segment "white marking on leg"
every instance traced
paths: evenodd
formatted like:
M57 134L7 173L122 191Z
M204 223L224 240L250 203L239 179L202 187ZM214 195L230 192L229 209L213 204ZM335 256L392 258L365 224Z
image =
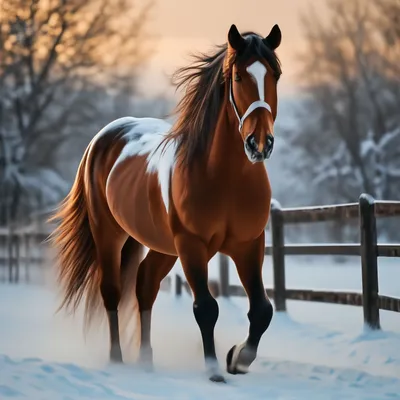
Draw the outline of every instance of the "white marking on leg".
M232 358L230 365L230 366L235 368L238 369L238 365L237 363L239 356L241 352L246 346L246 339L245 341L238 345L236 345L233 351Z
M259 97L259 100L264 101L264 82L267 71L266 67L259 61L257 61L252 64L246 68L247 71L252 77L255 81L257 85Z
M211 375L210 378L218 376L221 376L223 379L223 372L217 360L208 358L205 360L206 366L206 370L207 374Z

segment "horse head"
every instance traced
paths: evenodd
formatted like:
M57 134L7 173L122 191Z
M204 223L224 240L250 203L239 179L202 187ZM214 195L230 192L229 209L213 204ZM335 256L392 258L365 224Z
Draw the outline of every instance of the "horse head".
M226 56L224 66L224 72L229 92L229 100L238 121L238 129L243 140L245 152L248 158L252 163L261 162L269 158L272 152L274 143L274 124L277 113L277 83L281 73L279 62L274 52L281 42L281 32L278 25L274 25L269 34L264 38L252 32L241 35L236 26L232 25L229 31Z

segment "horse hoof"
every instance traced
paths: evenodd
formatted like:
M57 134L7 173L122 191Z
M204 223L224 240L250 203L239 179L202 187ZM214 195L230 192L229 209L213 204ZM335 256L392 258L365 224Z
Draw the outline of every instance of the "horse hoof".
M218 383L226 383L226 382L225 378L220 374L216 373L212 375L211 375L209 379L210 381Z
M119 347L113 347L110 352L110 359L111 363L119 364L123 364L122 353L121 348Z
M235 345L228 351L226 360L227 366L227 372L234 375L238 373L238 372L235 365L232 363L234 351L235 351L237 346Z
M153 353L151 349L144 349L146 350L141 350L138 362L139 366L140 366L147 372L152 372L154 371L153 360Z
M243 344L238 346L234 345L227 354L226 363L227 361L227 372L234 375L239 374L247 374L249 367L256 358L256 351L247 348L245 344Z
M146 360L139 360L139 361L138 365L146 372L150 373L154 372L154 366L152 361Z
M216 360L212 360L208 362L207 368L207 372L210 381L220 383L226 383L225 379L220 368L219 367L218 363Z

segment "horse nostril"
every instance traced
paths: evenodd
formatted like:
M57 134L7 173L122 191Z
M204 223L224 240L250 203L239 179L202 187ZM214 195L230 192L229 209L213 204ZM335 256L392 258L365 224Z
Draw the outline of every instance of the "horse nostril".
M272 149L274 144L274 136L271 134L267 134L267 148Z
M268 158L270 157L273 150L274 144L274 136L271 134L267 134L266 140L265 157Z
M256 141L254 134L250 134L246 139L247 144L250 149L254 151L257 150L258 147Z

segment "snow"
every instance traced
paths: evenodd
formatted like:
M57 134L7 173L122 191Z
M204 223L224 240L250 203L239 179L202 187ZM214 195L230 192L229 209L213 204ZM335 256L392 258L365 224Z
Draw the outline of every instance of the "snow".
M67 194L70 188L70 183L63 179L60 174L54 170L46 168L29 169L23 172L18 164L9 164L5 171L5 179L13 188L16 184L21 190L22 196L18 211L21 220L27 217L27 209L30 211L57 204L63 196Z
M258 357L247 376L234 376L224 374L229 382L225 385L210 383L204 373L200 335L192 313L192 300L185 292L180 299L166 292L160 292L154 309L152 338L154 352L155 372L147 372L136 366L127 345L122 348L127 362L124 366L107 365L108 341L107 326L104 324L83 336L81 314L72 317L54 313L58 303L56 290L48 284L0 285L0 399L27 399L33 400L128 399L148 400L163 399L209 399L217 396L232 399L400 399L400 314L381 311L382 332L371 332L363 327L361 307L289 301L287 313L275 313L270 327L262 339ZM298 287L360 290L361 282L358 258L343 264L335 265L324 256L312 259L287 257L287 287ZM232 345L242 340L248 328L246 298L219 299L220 315L216 329L216 344L219 359L223 368L226 353ZM398 260L383 260L379 264L381 293L400 297ZM267 285L271 280L270 260L267 256L264 275ZM210 267L210 276L216 276L215 258ZM237 277L232 271L231 282L237 282ZM178 263L174 272L181 268Z

